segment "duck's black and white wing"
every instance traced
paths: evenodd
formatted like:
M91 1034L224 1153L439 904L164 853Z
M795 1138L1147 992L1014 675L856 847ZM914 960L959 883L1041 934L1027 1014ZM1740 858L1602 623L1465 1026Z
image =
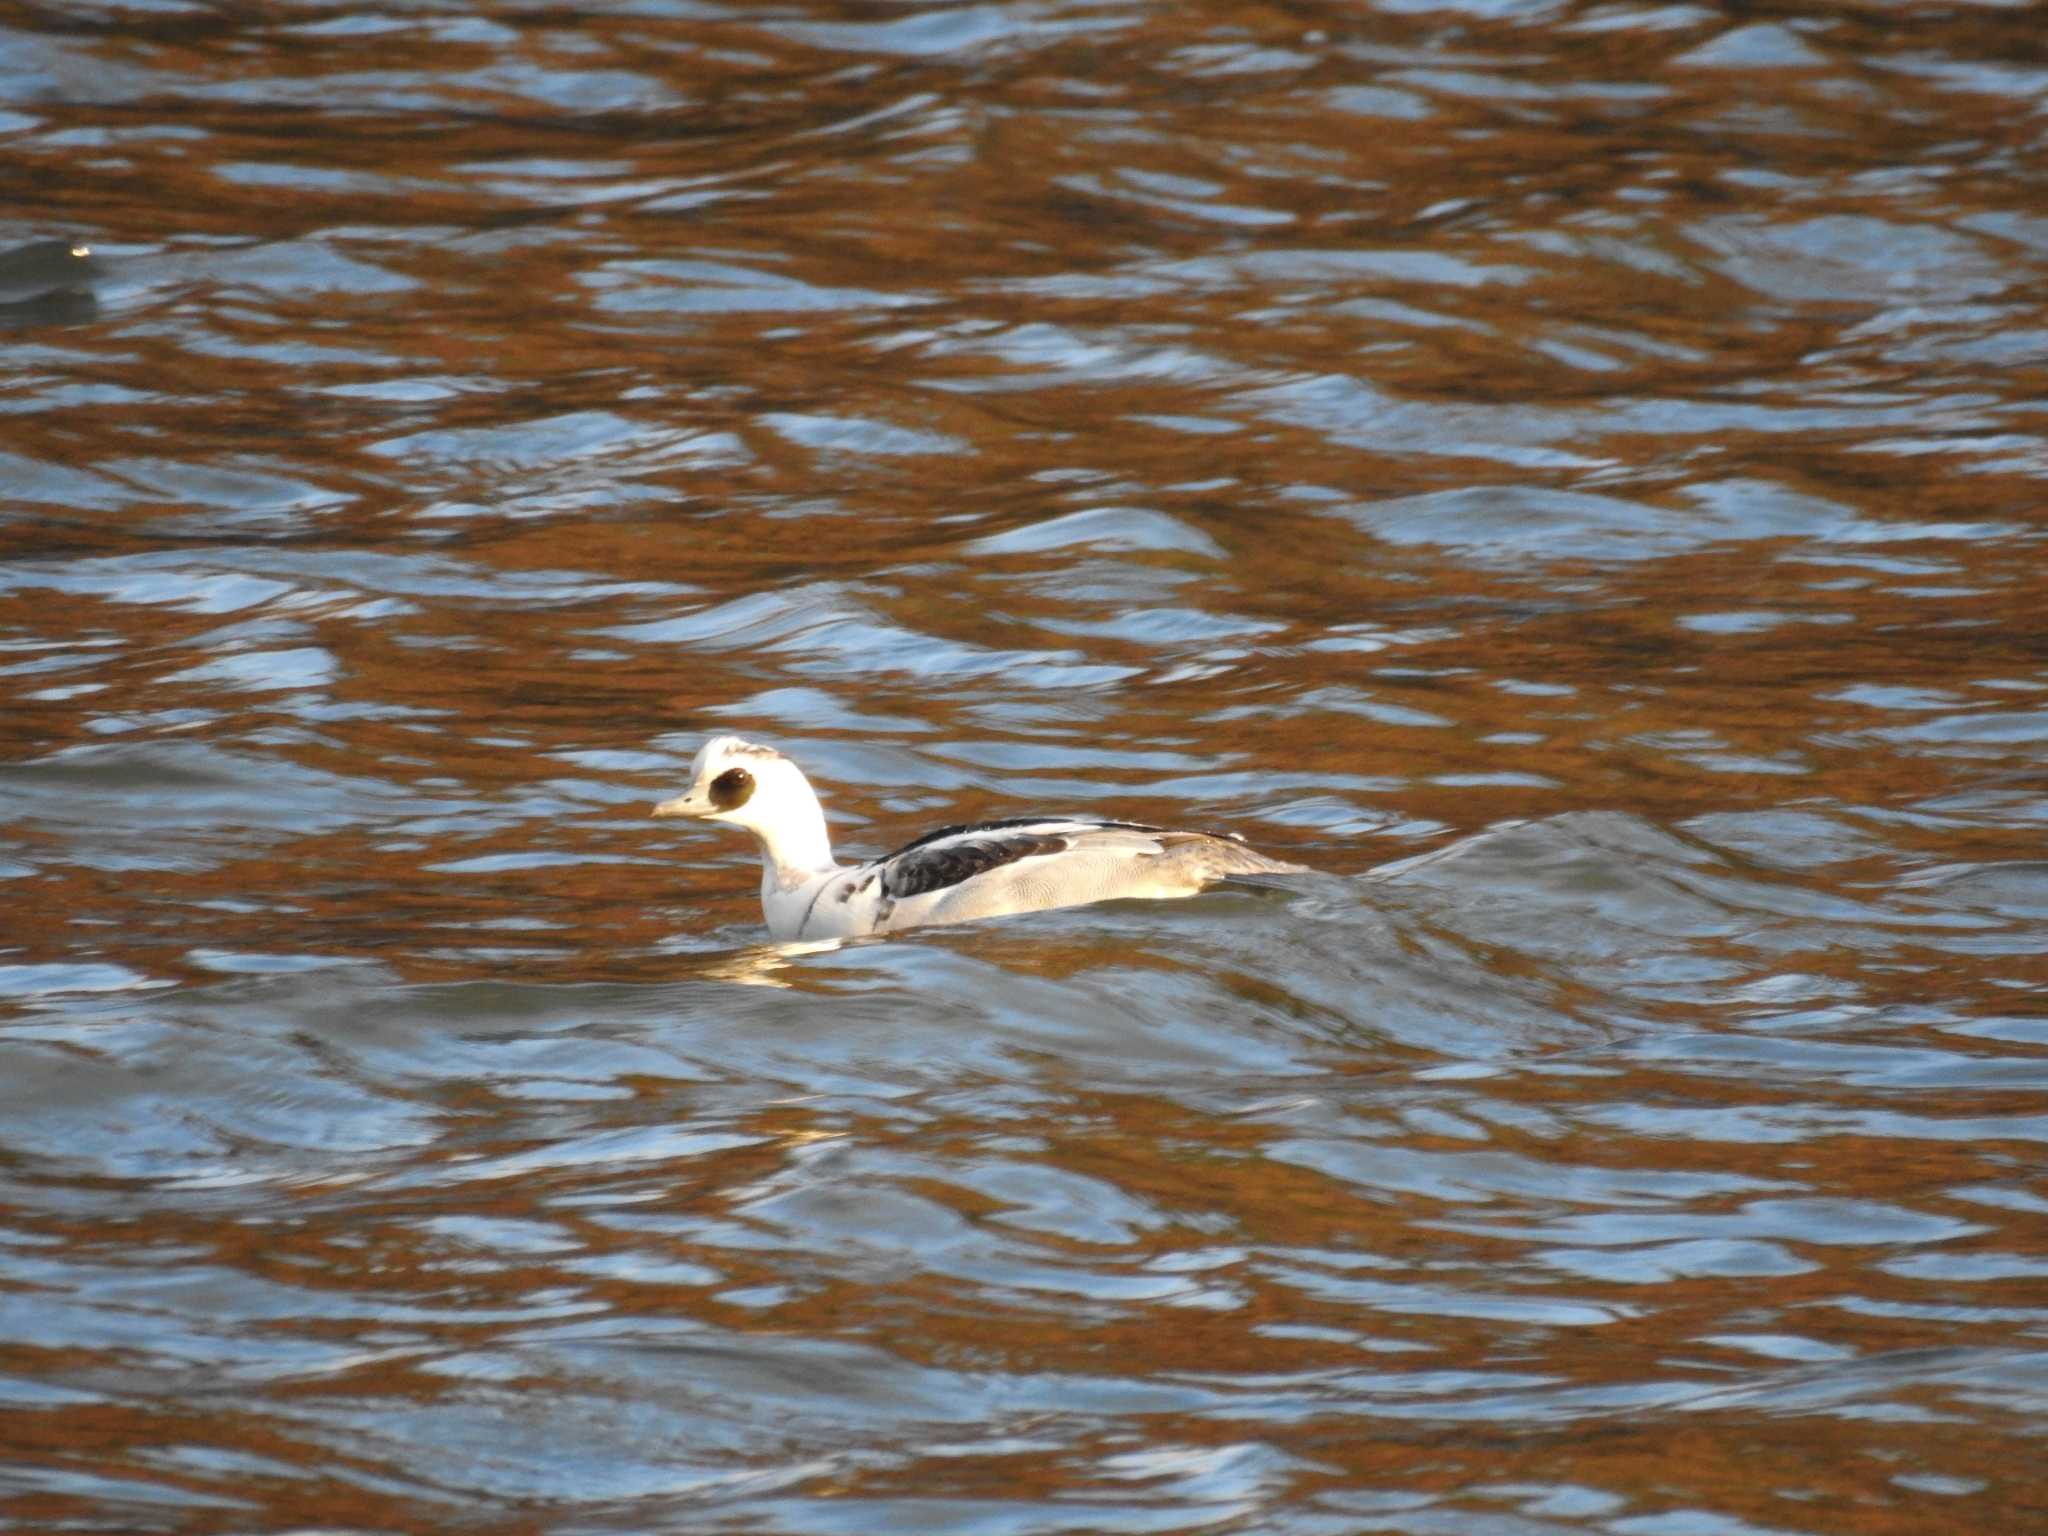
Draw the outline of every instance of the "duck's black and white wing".
M1066 818L1021 817L983 823L945 826L923 836L879 862L882 892L893 901L943 893L1027 860L1048 858L1071 851L1081 838L1111 830L1141 834L1157 834L1159 829L1133 824Z
M1216 880L1236 874L1300 873L1300 867L1268 859L1232 839L1141 824L1084 818L1021 817L972 825L944 826L856 872L855 887L873 903L870 931L880 932L1129 897L1159 898L1189 896Z

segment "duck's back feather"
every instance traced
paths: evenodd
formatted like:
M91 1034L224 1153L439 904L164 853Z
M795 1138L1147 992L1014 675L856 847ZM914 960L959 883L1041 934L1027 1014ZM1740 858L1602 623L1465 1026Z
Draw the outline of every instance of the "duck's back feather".
M1023 859L1064 853L1076 846L1077 839L1109 831L1159 835L1162 829L1139 824L1075 818L1040 817L1008 818L981 823L948 825L925 834L876 863L884 893L894 901L943 890Z
M1128 897L1161 898L1191 895L1215 881L1237 875L1302 873L1302 867L1267 858L1230 836L1164 829L1146 824L1079 818L1020 817L979 824L943 827L844 877L849 920L861 931L882 932Z

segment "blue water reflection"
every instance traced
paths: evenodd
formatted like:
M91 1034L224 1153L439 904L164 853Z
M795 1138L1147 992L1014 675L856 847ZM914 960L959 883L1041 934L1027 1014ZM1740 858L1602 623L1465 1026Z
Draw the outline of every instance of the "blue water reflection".
M765 10L639 1L594 8L22 12L0 48L0 129L20 186L0 242L0 911L0 1393L12 1410L0 1522L16 1528L890 1532L1840 1532L2024 1528L2038 1507L2047 899L2039 585L2046 221L2027 203L2043 79L2023 9L1914 14L1494 3L1264 9L1051 3ZM815 774L839 846L874 854L943 822L1060 808L1238 831L1316 872L1273 885L834 946L768 944L746 840L646 815L719 731L776 741Z

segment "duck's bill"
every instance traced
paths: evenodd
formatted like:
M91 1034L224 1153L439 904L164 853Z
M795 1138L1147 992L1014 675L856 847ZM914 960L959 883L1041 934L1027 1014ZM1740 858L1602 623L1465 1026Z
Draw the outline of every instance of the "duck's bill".
M652 815L656 817L700 817L710 814L712 808L707 799L692 793L685 793L657 803L652 807Z

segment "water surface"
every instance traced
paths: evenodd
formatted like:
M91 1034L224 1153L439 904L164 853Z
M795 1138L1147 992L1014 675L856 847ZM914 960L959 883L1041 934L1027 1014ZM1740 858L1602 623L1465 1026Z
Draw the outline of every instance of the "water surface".
M1015 4L21 8L0 29L7 206L0 263L0 1519L19 1531L1058 1532L1693 1536L2022 1530L2039 1521L2048 1376L2048 637L2040 602L2048 444L2048 72L2026 7ZM845 853L877 853L942 822L1050 808L1227 827L1320 872L1286 889L1077 910L818 951L767 945L744 840L646 816L713 731L772 740L813 772Z

